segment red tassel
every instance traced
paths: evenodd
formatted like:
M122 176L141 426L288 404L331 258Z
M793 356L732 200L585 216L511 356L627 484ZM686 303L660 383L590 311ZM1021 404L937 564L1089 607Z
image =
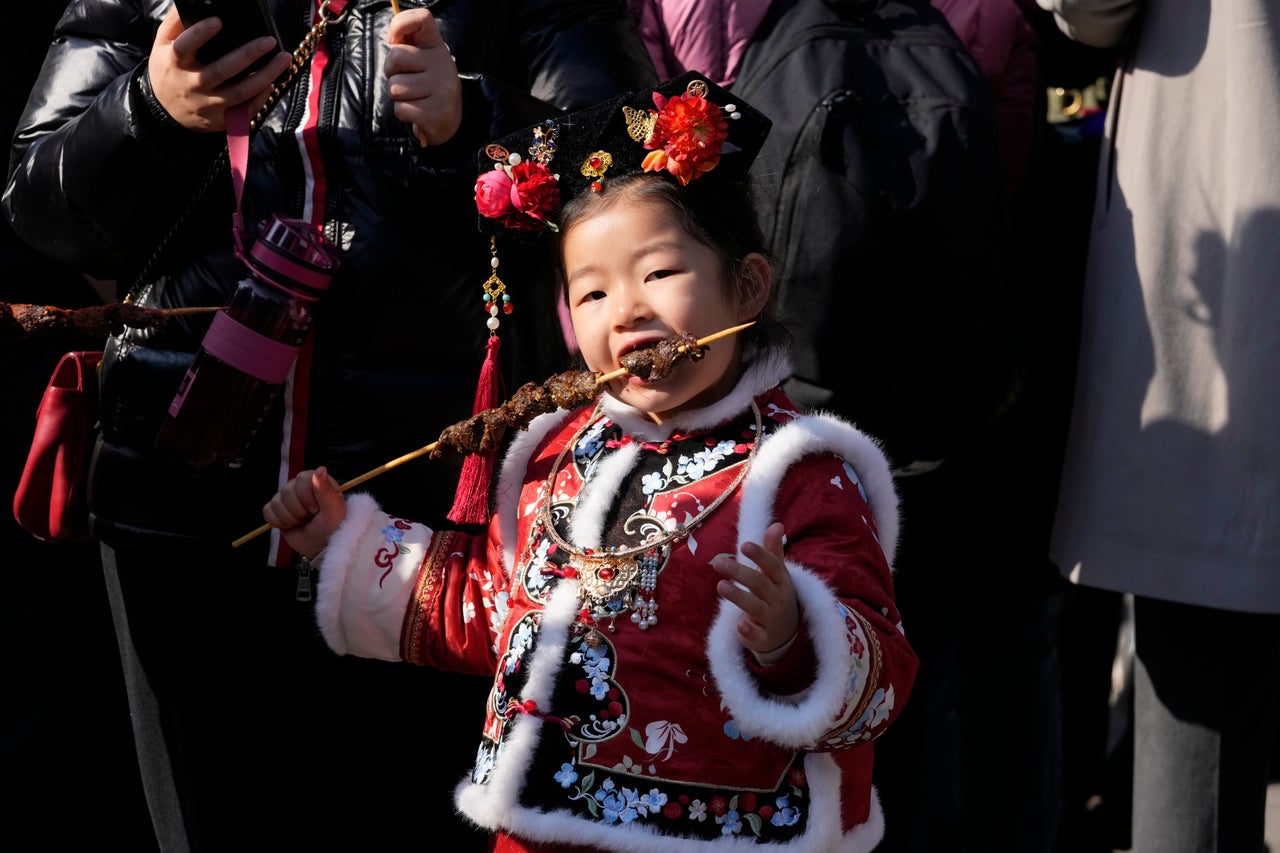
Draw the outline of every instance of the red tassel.
M489 513L489 493L497 449L486 452L470 454L465 459L456 491L453 505L447 517L455 524L487 524ZM473 415L501 404L501 376L497 361L497 354L501 345L498 335L489 335L486 356L481 369L473 410Z

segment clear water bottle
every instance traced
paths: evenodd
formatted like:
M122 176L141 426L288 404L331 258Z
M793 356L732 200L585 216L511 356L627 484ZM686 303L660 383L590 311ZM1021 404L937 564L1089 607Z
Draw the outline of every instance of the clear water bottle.
M240 467L246 452L279 393L312 322L312 307L328 286L339 262L339 250L308 222L274 216L262 224L247 257L247 275L239 281L224 310L217 313L170 406L155 443L159 454L175 464L199 476L215 476Z

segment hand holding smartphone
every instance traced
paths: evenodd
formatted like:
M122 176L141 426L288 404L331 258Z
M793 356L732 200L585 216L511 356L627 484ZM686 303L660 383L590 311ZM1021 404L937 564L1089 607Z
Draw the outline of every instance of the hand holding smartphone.
M265 0L173 0L185 28L214 15L220 19L222 27L210 40L199 48L196 55L201 64L208 64L235 49L264 36L270 36L281 46L280 36ZM264 66L272 59L274 52L269 52L252 63L243 73L248 74Z

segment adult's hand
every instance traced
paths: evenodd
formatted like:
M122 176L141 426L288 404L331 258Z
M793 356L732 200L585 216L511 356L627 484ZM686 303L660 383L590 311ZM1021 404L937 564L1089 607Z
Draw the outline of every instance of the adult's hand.
M414 124L420 143L438 145L448 141L457 132L462 120L461 87L453 58L430 11L426 9L409 9L393 17L388 32L389 52L384 66L389 82L389 93L394 102L395 115L403 121Z
M225 115L228 108L248 102L252 114L268 99L272 83L288 66L290 58L287 53L279 52L262 68L247 76L239 77L245 69L260 57L279 49L275 41L268 36L239 47L203 66L196 57L196 51L219 31L222 22L216 18L206 18L185 29L175 8L171 7L157 31L148 62L148 72L153 93L163 108L182 126L198 132L222 132L226 129Z

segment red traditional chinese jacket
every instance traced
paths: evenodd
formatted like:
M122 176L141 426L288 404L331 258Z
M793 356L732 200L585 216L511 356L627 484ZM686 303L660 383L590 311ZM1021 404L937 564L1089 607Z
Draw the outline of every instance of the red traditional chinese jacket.
M898 533L897 500L886 461L875 442L835 417L799 414L776 386L787 366L767 358L750 367L733 393L712 405L658 426L606 395L597 406L541 416L513 443L505 460L487 535L435 530L384 514L367 495L352 496L347 517L322 556L317 605L322 632L334 651L493 676L476 767L455 793L458 809L502 838L501 849L540 850L563 845L640 853L734 849L769 841L791 851L869 851L879 842L884 822L871 783L872 745L905 702L917 665L894 608L890 563ZM774 519L786 527L785 557L800 601L803 630L782 659L762 665L741 647L735 631L742 612L717 596L712 557L761 538ZM655 568L653 625L637 626L623 600L603 605L584 599L592 559L665 541L645 552ZM622 556L599 574L630 565Z

